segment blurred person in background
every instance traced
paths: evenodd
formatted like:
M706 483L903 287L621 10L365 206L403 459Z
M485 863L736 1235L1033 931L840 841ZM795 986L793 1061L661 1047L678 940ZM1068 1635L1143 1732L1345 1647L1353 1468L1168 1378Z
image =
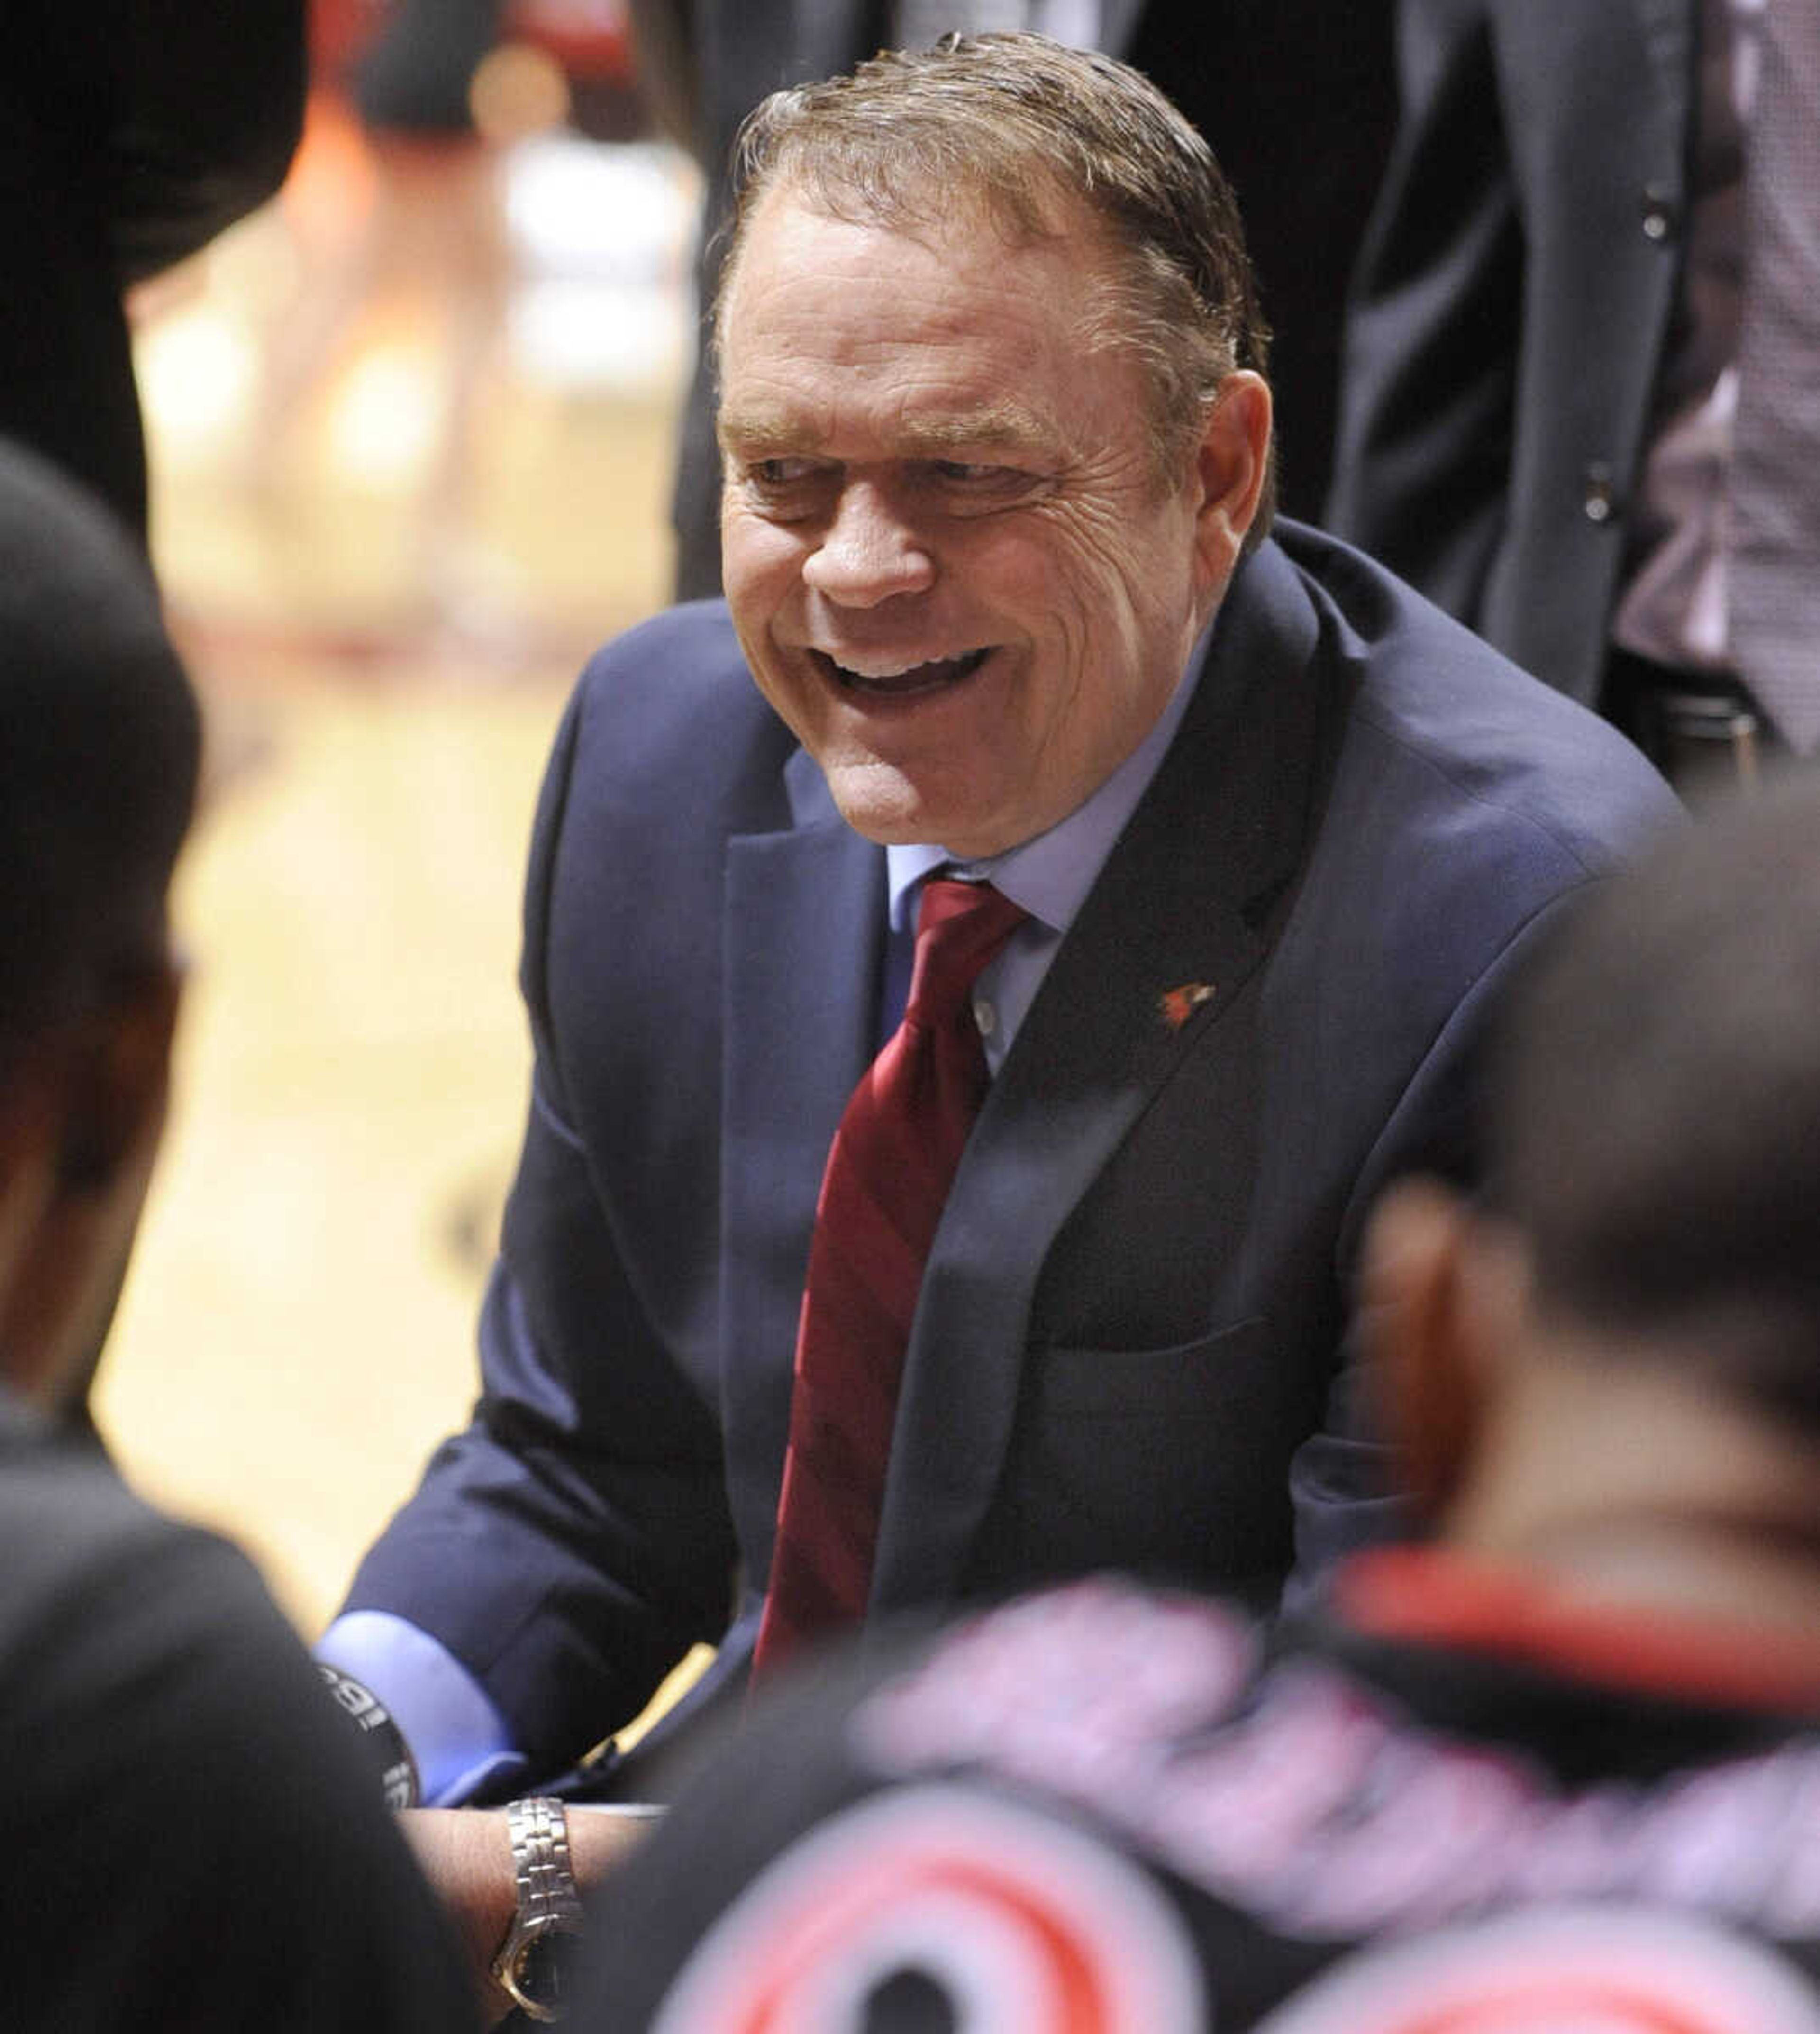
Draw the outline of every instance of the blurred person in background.
M763 2025L849 2034L1093 2030L1093 2034L1402 2034L1417 2028L1816 2034L1820 2006L1820 788L1802 781L1713 817L1595 893L1518 989L1493 1064L1491 1175L1476 1200L1435 1181L1405 1181L1379 1207L1365 1246L1365 1318L1432 1544L1354 1556L1322 1607L1263 1633L1219 1603L1100 1578L986 1613L934 1642L831 1663L752 1713L615 1882L570 2024L588 2034L720 2034Z
M1364 250L1346 339L1342 422L1327 527L1378 557L1528 670L1615 720L1683 786L1749 775L1764 752L1811 753L1820 742L1820 13L1810 0L1400 0L1398 39L1402 122Z
M309 467L344 373L363 350L398 344L410 382L363 425L362 453L380 470L406 475L401 597L392 625L409 637L443 630L452 647L516 659L535 636L526 572L492 540L486 524L490 458L510 373L509 321L518 272L508 207L515 144L557 132L617 134L643 113L631 90L624 22L609 0L318 0L312 12L313 89L302 173L282 214L293 272L265 317L253 410L235 465L242 501L266 518L275 548L302 541L283 512L308 497ZM610 244L620 222L610 216L588 227Z
M162 627L146 562L96 503L24 448L0 442L0 855L9 873L0 897L0 2022L64 2034L184 2030L449 2034L472 2018L443 1921L307 1657L242 1555L217 1538L155 1514L119 1481L88 1417L88 1400L163 1128L181 975L167 928L166 889L190 817L200 751L197 704Z
M250 423L239 467L242 487L253 502L270 505L280 497L293 443L362 321L391 297L404 296L429 318L433 336L423 370L434 381L430 453L415 496L408 571L416 618L440 622L484 613L497 567L471 539L481 396L502 334L511 266L496 142L477 117L478 81L501 39L506 0L373 0L362 9L334 5L318 9L315 26L319 107L329 98L352 109L367 182L356 215L328 237L299 232L298 280L265 343L256 414Z
M306 76L303 0L189 0L175 7L144 0L9 0L0 88L0 430L29 444L96 490L143 541L148 524L145 451L123 298L129 287L184 259L280 189L301 131Z

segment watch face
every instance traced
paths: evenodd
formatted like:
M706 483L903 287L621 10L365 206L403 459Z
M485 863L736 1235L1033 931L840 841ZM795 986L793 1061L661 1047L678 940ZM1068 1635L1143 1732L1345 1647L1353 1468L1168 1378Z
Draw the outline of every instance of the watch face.
M514 1957L512 1968L512 1987L522 2001L553 2016L560 2010L566 1997L567 1954L573 1938L569 1930L546 1927L523 1945Z

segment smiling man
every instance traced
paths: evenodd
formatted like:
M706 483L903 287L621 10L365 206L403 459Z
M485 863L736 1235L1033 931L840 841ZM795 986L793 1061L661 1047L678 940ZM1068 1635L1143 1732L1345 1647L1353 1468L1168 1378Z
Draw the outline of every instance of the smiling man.
M1151 404L1143 365L1116 338L1118 262L1093 222L1056 193L1031 193L1039 238L1008 243L981 200L963 198L953 223L905 221L901 229L833 215L788 178L752 208L723 301L721 435L727 471L722 537L728 598L741 647L760 689L821 767L843 818L875 842L938 842L951 856L989 858L1045 835L1086 801L1157 722L1230 575L1268 471L1270 395L1255 370L1229 366L1203 416L1156 445L1143 423Z
M767 102L744 140L741 203L719 311L728 601L678 609L610 645L584 677L552 762L531 854L523 977L538 1053L528 1133L482 1327L482 1399L364 1565L325 1653L388 1704L427 1800L485 1798L552 1777L632 1713L692 1640L719 1644L700 1706L827 1632L1109 1563L1273 1599L1298 1560L1309 1573L1383 1522L1375 1451L1353 1423L1346 1320L1361 1215L1383 1182L1417 1166L1470 1176L1466 1107L1483 1017L1509 970L1567 900L1675 809L1660 781L1610 730L1503 662L1355 552L1271 517L1267 358L1232 199L1199 137L1131 70L1033 37L982 37L896 56ZM591 1769L602 1790L638 1784L610 1756Z

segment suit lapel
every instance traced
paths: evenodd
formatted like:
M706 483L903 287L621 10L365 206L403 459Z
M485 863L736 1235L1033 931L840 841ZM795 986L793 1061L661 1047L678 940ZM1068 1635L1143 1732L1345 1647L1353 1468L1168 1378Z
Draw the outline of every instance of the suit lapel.
M1227 596L1184 726L1057 955L976 1125L936 1237L908 1354L873 1586L873 1608L887 1610L951 1595L993 1495L1012 1429L1033 1293L1054 1239L1125 1135L1189 1052L1218 1049L1218 1026L1239 987L1261 963L1304 850L1319 743L1316 691L1308 670L1318 634L1310 600L1287 560L1271 546L1252 559Z
M827 1149L846 1101L873 1051L884 911L884 855L841 821L813 762L797 751L786 772L797 824L790 831L730 841L726 878L722 1230L739 1248L722 1252L722 1413L729 1488L741 1542L759 1575L768 1558L787 1433L790 1375L810 1226Z

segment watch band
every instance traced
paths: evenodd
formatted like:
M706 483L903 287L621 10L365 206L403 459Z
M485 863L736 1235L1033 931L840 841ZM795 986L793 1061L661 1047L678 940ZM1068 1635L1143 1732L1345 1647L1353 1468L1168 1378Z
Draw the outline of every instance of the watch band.
M562 2003L559 1952L564 1940L580 1934L584 1914L573 1878L565 1807L561 1801L545 1796L512 1801L506 1810L516 1886L516 1909L514 1922L492 1964L493 1975L517 2006L532 2019L546 2023L557 2019Z
M327 1661L315 1663L332 1698L361 1734L363 1744L377 1766L384 1799L388 1809L399 1810L416 1806L421 1798L418 1773L409 1747L391 1713L366 1685Z

